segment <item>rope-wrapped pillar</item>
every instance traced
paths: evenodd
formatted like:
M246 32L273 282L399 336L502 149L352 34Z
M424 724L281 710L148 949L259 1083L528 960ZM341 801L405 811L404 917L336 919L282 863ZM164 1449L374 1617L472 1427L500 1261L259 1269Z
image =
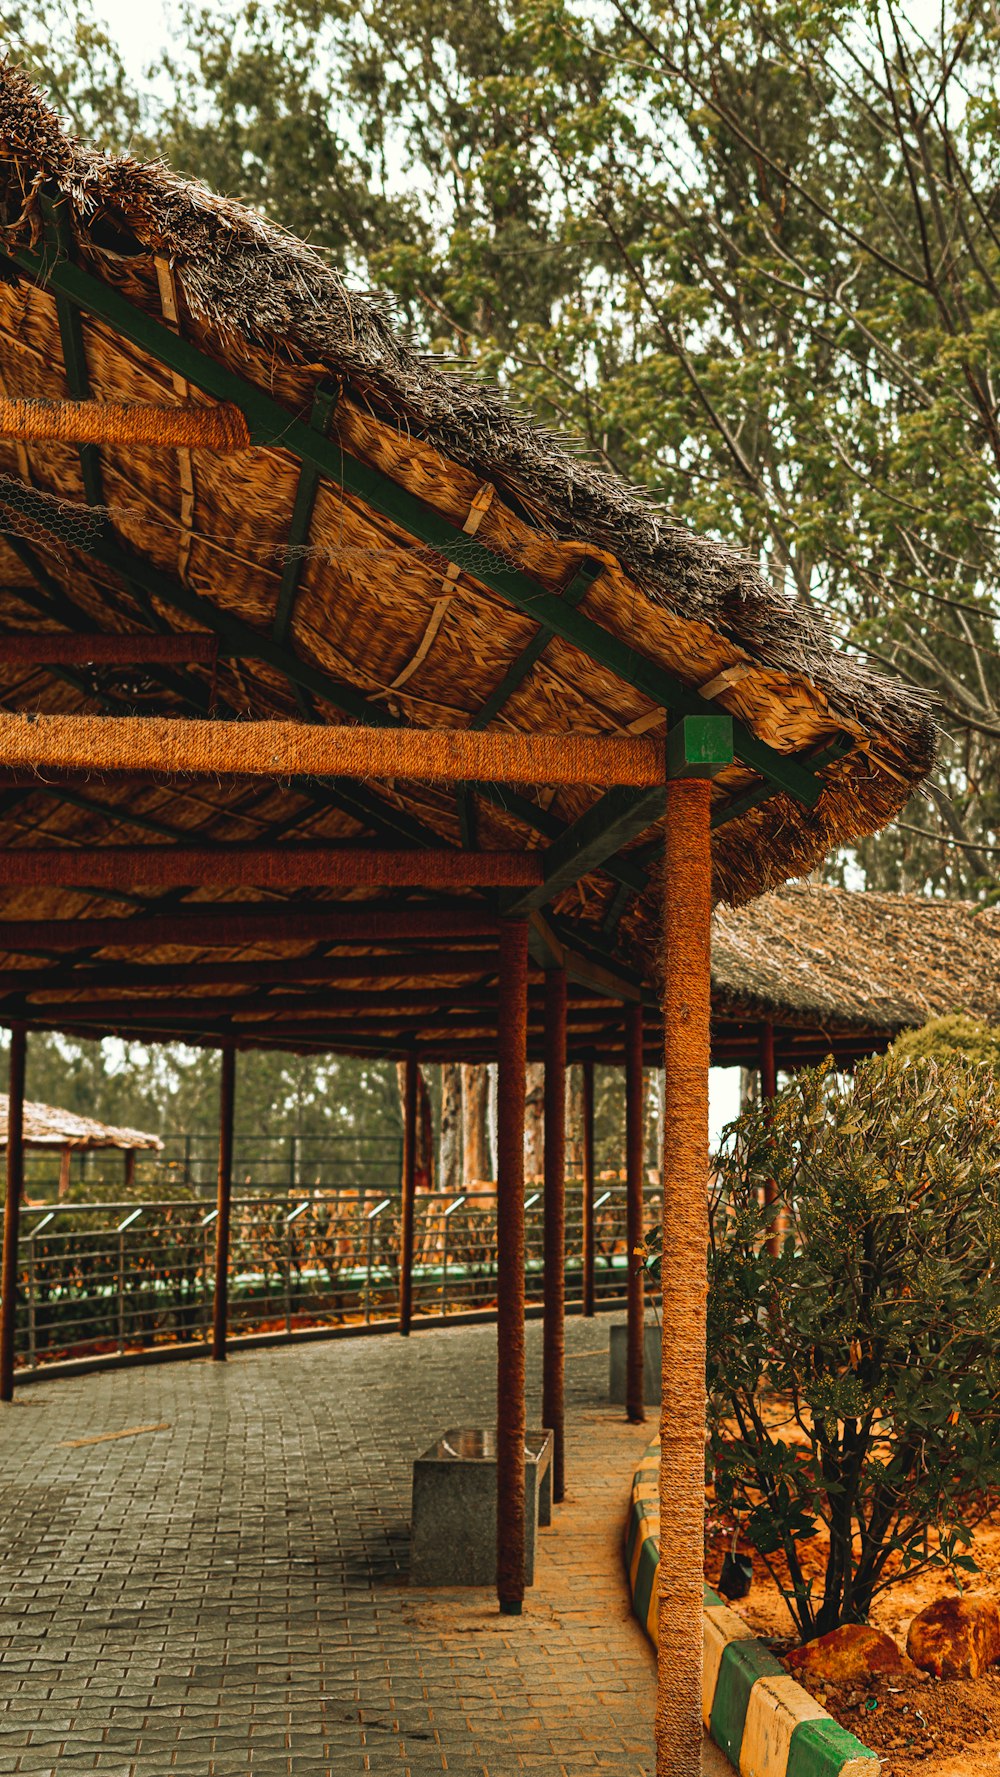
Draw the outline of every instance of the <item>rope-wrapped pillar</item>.
M524 1141L527 1023L527 921L514 919L502 926L499 948L497 1123L497 1281L498 1305L497 1464L497 1587L500 1611L511 1616L521 1614L524 1592L525 1531L525 1391L524 1272Z
M14 1024L10 1031L10 1055L4 1227L0 1305L0 1402L10 1402L13 1397L20 1209L23 1192L23 1120L26 1054L26 1032L24 1024Z
M403 1119L404 1123L403 1162L401 1189L401 1228L399 1294L399 1333L408 1337L411 1326L417 1134L418 1068L416 1053L412 1051L405 1057Z
M552 1497L558 1504L564 1497L565 1242L565 1109L566 1087L567 991L565 970L556 968L545 975L544 1038L544 1274L543 1367L543 1425L553 1433Z
M228 1277L233 1156L235 1092L235 1048L230 1042L221 1049L218 1170L212 1357L217 1361L225 1361L228 1324Z
M582 1175L583 1203L582 1232L583 1258L583 1313L586 1318L594 1316L595 1300L594 1273L595 1257L594 1166L594 1064L591 1058L582 1063Z
M667 784L664 860L664 978L665 1094L663 1176L662 1326L663 1332L661 1436L658 1694L656 1712L657 1777L696 1777L701 1769L702 1650L708 1142L708 1084L710 1025L710 929L711 907L710 785L706 778L677 776Z
M640 1002L626 1002L625 1009L626 1186L627 1257L628 1261L626 1392L626 1411L629 1421L640 1424L645 1420L644 1395L644 1336L645 1276L637 1250L643 1242L643 1196L644 1107L643 1100L643 1014Z

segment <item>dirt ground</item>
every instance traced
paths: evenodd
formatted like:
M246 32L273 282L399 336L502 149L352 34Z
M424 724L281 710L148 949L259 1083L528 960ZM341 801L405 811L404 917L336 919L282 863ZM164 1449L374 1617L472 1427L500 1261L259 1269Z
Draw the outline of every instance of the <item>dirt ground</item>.
M866 1686L817 1688L815 1694L832 1715L883 1759L883 1777L984 1777L1000 1772L1000 1669L999 1665L979 1680L938 1681L930 1678L879 1678ZM905 1653L906 1635L912 1616L951 1587L942 1570L930 1570L911 1579L901 1579L874 1600L870 1623L892 1635ZM735 1608L753 1630L772 1644L779 1657L798 1641L790 1615L759 1554L754 1556L754 1580L748 1596L735 1602ZM968 1589L1000 1600L1000 1512L978 1528L972 1550L981 1570ZM731 1538L723 1527L715 1527L710 1506L706 1579L716 1585ZM826 1551L818 1539L801 1550L807 1572L821 1573Z

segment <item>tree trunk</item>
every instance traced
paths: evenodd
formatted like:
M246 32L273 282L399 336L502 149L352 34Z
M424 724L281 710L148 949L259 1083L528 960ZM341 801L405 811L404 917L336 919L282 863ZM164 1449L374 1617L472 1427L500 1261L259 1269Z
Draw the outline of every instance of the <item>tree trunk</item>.
M530 1063L527 1067L525 1121L525 1185L541 1183L543 1172L544 1128L543 1124L544 1102L544 1066L540 1063Z
M583 1093L583 1071L581 1065L567 1067L566 1109L566 1147L568 1176L579 1179L582 1175L583 1155L583 1126L584 1116Z
M457 1062L442 1063L441 1072L441 1099L438 1182L441 1191L455 1193L461 1189L462 1177L461 1148L463 1112L462 1089L462 1070Z
M434 1184L434 1165L432 1121L430 1097L422 1068L418 1064L417 1071L416 1162L415 1167L415 1187L418 1192L432 1189ZM401 1118L405 1123L405 1095L406 1063L397 1061L396 1066Z
M468 1191L478 1184L491 1180L494 1175L489 1152L488 1126L489 1074L487 1066L482 1064L462 1064L461 1069L463 1179L463 1188Z

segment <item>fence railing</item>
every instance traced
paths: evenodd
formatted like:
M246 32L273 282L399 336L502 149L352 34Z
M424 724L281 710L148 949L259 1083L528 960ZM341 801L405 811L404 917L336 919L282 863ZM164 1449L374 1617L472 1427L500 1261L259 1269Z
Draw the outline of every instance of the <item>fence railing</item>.
M211 1337L216 1215L204 1197L153 1202L53 1203L23 1206L19 1247L16 1346L18 1364L33 1367L65 1357L133 1350ZM232 1334L393 1320L398 1310L401 1208L398 1191L363 1186L352 1190L233 1196L229 1264L229 1327ZM496 1270L496 1198L494 1193L422 1194L416 1200L413 1275L413 1314L433 1318L494 1305ZM594 1292L597 1303L623 1298L626 1285L625 1184L600 1180L594 1195ZM583 1271L583 1196L579 1180L567 1182L566 1288L569 1301L581 1299ZM540 1301L543 1287L543 1209L541 1189L529 1188L525 1202L527 1300ZM655 1217L660 1193L649 1188L647 1222Z
M402 1160L402 1144L399 1135L324 1135L318 1136L237 1136L234 1147L233 1181L247 1192L277 1193L298 1188L358 1189L392 1179L398 1187ZM218 1131L206 1131L167 1135L160 1152L140 1150L136 1156L135 1177L145 1190L161 1191L165 1199L179 1188L213 1189L218 1161ZM124 1154L117 1150L81 1150L72 1154L68 1184L90 1189L102 1183L109 1199L119 1193L125 1173ZM61 1150L26 1150L25 1177L29 1194L55 1196L59 1185Z

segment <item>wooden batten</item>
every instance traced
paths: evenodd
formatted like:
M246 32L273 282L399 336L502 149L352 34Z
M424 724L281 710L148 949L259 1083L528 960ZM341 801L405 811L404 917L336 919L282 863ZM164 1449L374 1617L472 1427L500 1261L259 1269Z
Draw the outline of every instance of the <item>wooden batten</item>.
M232 722L160 717L105 717L0 713L0 770L85 771L112 776L135 775L241 777L284 780L295 777L398 778L432 782L492 782L513 784L652 787L664 781L663 749L654 741L640 737L578 733L534 733L327 726L282 721Z

